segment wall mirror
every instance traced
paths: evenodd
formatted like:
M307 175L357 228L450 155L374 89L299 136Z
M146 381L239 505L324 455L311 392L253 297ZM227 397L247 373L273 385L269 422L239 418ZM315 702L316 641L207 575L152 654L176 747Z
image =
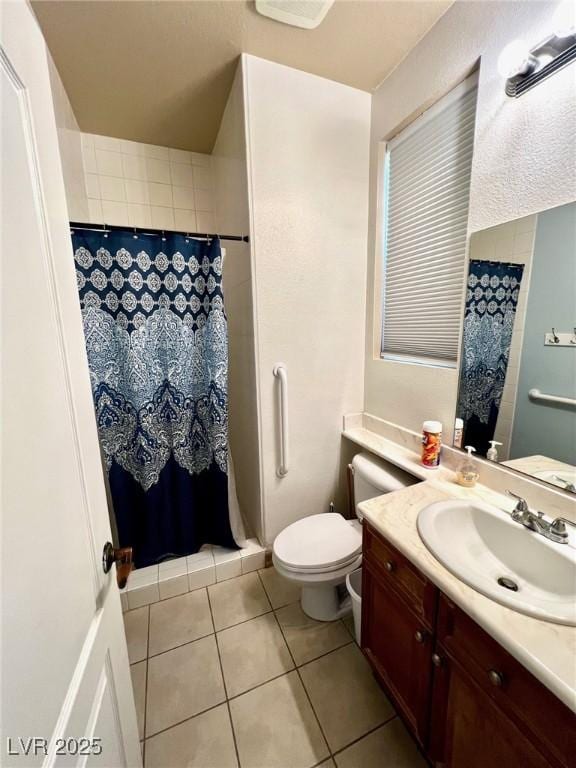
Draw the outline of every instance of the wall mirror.
M457 447L474 446L478 456L486 457L493 441L497 442L498 462L576 494L576 203L571 203L475 233L471 238L465 302L459 385L456 415L455 443Z

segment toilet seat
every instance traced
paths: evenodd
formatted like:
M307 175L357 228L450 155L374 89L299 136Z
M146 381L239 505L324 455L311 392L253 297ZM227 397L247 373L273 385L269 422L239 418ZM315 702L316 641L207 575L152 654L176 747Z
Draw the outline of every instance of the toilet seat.
M323 513L304 518L290 525L276 537L273 547L275 560L286 570L298 574L319 574L342 570L355 563L361 554L362 538L360 527L352 525L338 513Z

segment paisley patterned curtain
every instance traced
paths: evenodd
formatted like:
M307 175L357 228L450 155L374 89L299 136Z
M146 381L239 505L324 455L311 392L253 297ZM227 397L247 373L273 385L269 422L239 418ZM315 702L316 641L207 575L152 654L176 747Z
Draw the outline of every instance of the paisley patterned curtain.
M464 420L463 445L473 445L480 455L485 455L489 447L488 440L493 439L504 386L519 292L524 266L516 264L471 260L468 276L463 337L463 345L457 415Z
M227 484L228 437L227 430L227 326L221 286L222 261L219 239L207 243L168 233L163 237L120 231L106 233L77 231L73 236L78 286L99 437L108 474L120 546L133 546L136 567L195 552L206 542L235 548L229 520Z

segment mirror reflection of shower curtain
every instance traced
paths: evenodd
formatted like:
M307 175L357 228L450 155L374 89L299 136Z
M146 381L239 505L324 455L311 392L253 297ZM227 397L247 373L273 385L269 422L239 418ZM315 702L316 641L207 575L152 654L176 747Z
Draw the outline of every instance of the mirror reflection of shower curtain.
M493 439L504 387L519 293L524 265L478 260L470 260L468 277L464 324L459 396L456 416L464 420L463 445L473 445L480 455L485 455L489 447L489 440Z
M222 262L218 237L207 243L168 232L164 237L134 233L130 230L99 232L77 230L73 236L78 286L99 437L108 473L120 546L132 546L137 568L195 552L206 542L236 548L229 517L228 477L228 339L221 284Z

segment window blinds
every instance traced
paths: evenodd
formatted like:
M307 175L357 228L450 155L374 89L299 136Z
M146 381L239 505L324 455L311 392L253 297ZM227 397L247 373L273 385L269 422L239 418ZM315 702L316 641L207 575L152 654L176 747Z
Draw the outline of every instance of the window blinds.
M386 145L383 194L384 204L382 342L381 357L453 367L456 365L461 318L471 169L477 89L477 76L471 76Z

